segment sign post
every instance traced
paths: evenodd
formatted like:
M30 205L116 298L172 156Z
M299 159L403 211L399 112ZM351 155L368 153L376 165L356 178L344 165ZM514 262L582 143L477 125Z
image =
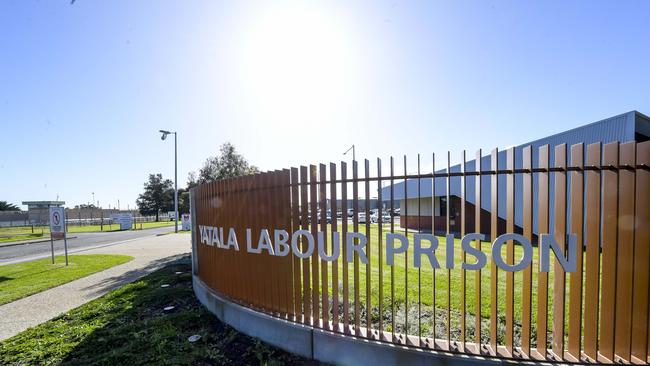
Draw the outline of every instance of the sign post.
M53 237L52 232L50 236L51 248L51 256L52 264L56 263L55 262L54 250L53 239L54 235Z
M60 239L64 239L64 248L65 252L66 266L68 265L67 240L65 217L65 209L62 207L49 207L49 215L50 231L51 241L52 261L53 265L55 261L54 256L54 247L53 243L55 239L59 240Z

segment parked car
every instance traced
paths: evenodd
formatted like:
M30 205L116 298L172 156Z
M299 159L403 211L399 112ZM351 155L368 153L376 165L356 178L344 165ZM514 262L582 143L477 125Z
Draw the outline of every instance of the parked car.
M366 217L365 213L362 212L358 214L358 223L364 223L365 225L366 221Z
M391 217L388 212L383 212L381 218L382 223L389 222L391 221Z
M351 218L354 216L354 210L352 209L348 209L347 211L347 215L350 219Z
M326 214L326 221L328 224L332 223L332 218L330 213L329 210ZM320 223L321 219L321 214L320 212L318 213L317 222Z
M370 215L370 222L373 223L377 223L379 219L379 218L376 212L375 212Z

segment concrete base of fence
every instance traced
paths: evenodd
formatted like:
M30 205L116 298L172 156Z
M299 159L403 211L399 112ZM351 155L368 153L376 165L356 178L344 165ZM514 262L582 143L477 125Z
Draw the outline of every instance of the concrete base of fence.
M364 364L376 366L387 365L430 365L434 364L455 365L538 364L538 363L515 360L488 358L462 354L457 354L435 351L420 350L331 332L291 322L262 313L231 302L211 289L197 276L193 276L193 285L195 294L201 303L221 320L241 332L287 351L307 358L338 365L357 365Z
M277 318L255 311L227 300L210 289L197 276L193 276L193 286L195 294L201 303L221 320L241 332L260 339L279 348L306 358L313 358L312 339L313 328Z

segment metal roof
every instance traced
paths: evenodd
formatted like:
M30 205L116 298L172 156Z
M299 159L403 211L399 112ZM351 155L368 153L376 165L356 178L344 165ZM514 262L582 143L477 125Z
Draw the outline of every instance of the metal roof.
M65 204L65 202L63 201L24 201L23 200L22 205L27 205L28 207L33 206L42 207L57 206L61 206Z
M590 144L598 142L607 143L616 141L623 142L633 141L637 133L650 137L650 118L636 111L625 113L556 134L519 145L515 147L515 168L521 168L522 160L522 149L527 146L531 146L533 153L533 166L536 167L538 163L538 147L549 144L550 150L550 163L554 163L554 146L566 144L568 149L572 144L583 143L585 148ZM481 208L490 211L490 176L483 176L481 182ZM420 198L432 198L432 178L420 179ZM475 204L475 178L471 177L466 180L466 199L471 203ZM406 182L407 195L409 199L418 197L417 179L411 179ZM435 178L435 196L446 196L446 178ZM450 195L461 196L461 177L452 177L450 183ZM405 199L404 180L393 185L395 200ZM505 176L499 176L498 186L498 197L505 197L506 191L506 185ZM506 169L506 151L501 149L498 153L498 169ZM491 166L491 155L483 155L481 160L482 170L489 170ZM382 189L382 200L390 200L390 184ZM515 175L516 192L521 192L522 175ZM476 163L473 159L466 162L466 171L474 171ZM521 221L521 208L515 207L516 215L515 221L518 225ZM499 199L499 217L505 210L505 200ZM450 172L460 172L462 167L458 164L451 167ZM537 192L536 178L533 183L533 195ZM551 198L554 191L553 180L551 180L550 192ZM435 172L444 173L446 168ZM517 200L520 205L522 200Z

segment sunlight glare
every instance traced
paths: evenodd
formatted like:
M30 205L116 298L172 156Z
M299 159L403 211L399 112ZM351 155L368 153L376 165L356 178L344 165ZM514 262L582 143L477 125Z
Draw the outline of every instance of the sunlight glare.
M249 100L251 108L258 108L276 123L281 123L288 127L322 118L327 114L336 113L332 108L348 104L353 88L356 69L355 51L351 46L342 23L319 9L297 4L267 13L255 20L250 32L244 36L241 69L245 97Z

